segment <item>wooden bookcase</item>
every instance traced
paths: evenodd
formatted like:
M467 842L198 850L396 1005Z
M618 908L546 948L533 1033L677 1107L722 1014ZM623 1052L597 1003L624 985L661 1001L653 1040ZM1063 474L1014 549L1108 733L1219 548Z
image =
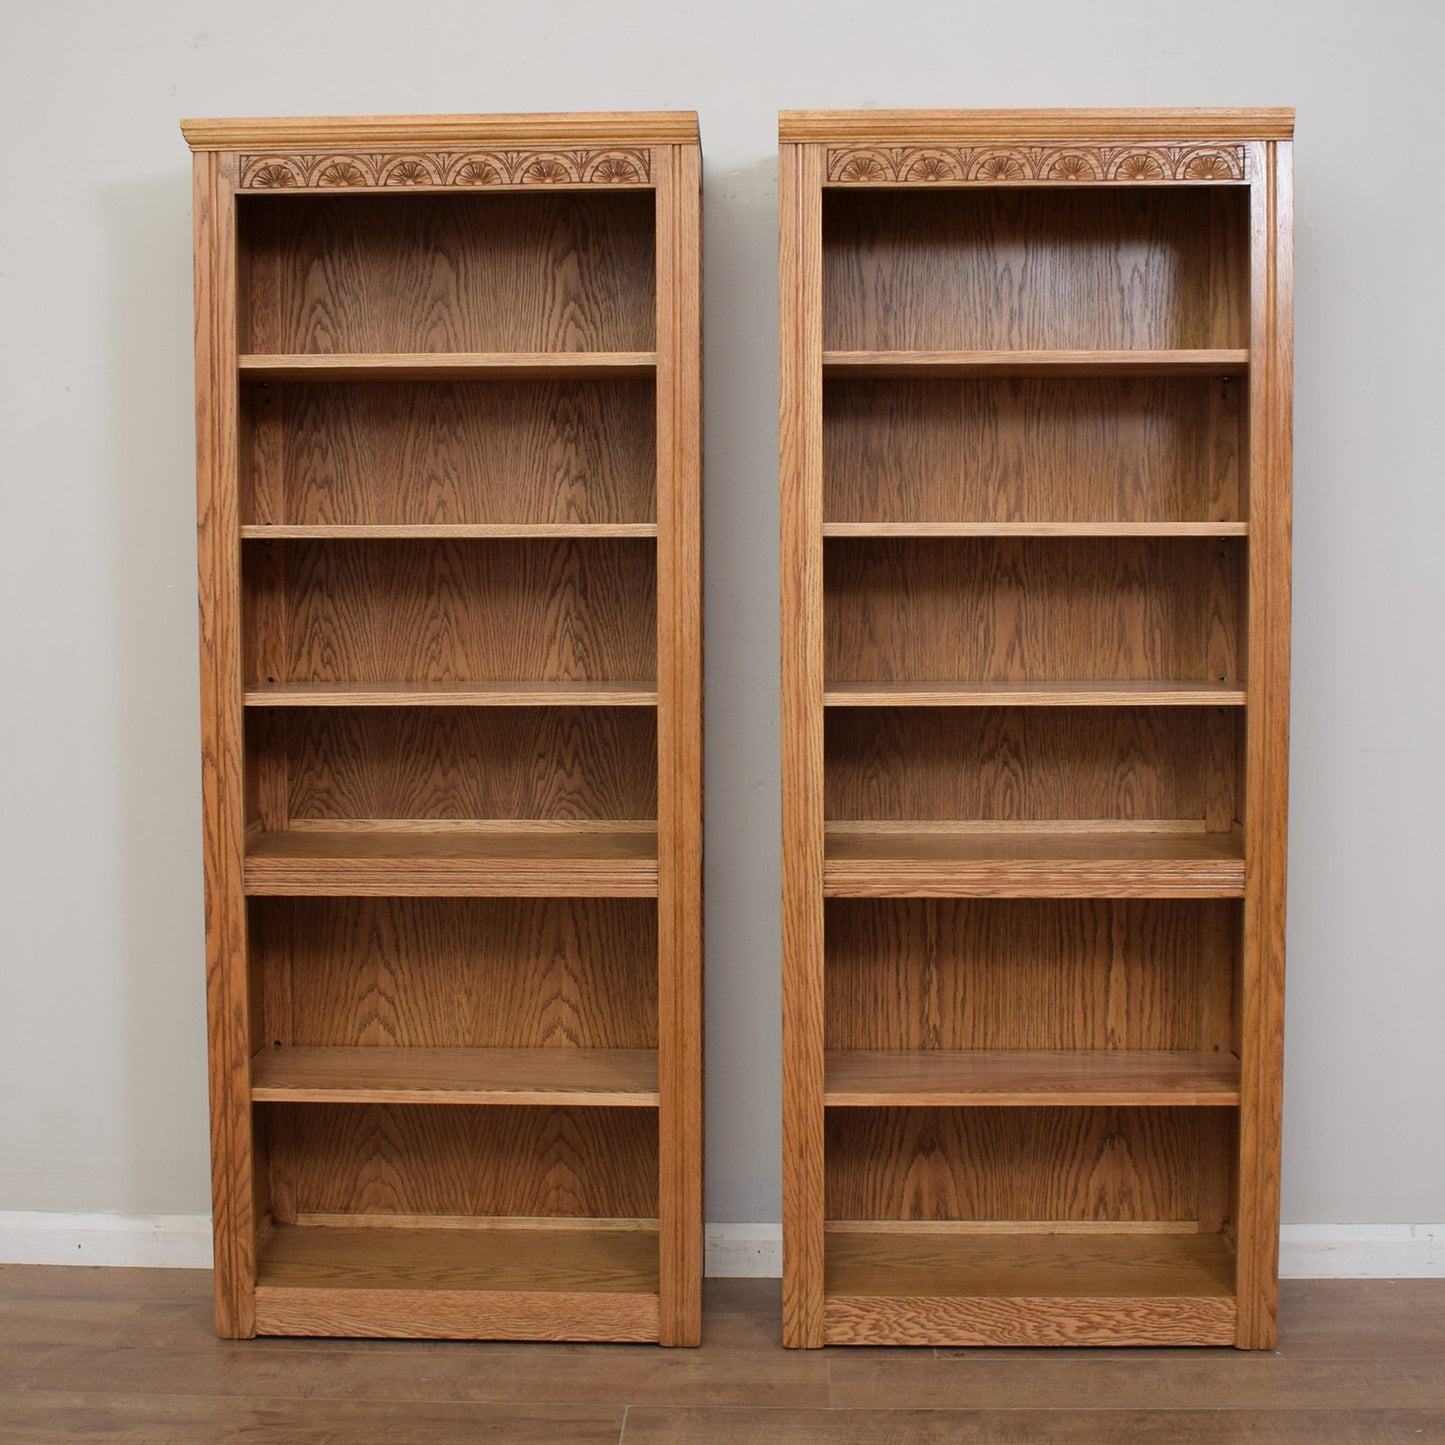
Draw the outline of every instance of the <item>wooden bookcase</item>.
M217 1328L219 1333L699 1342L701 1286L701 822L699 146L691 113L206 121L182 125L194 155L204 827Z
M785 112L781 124L784 1082L784 1314L786 1344L1225 1344L1264 1349L1275 1344L1284 927L1289 595L1292 111Z

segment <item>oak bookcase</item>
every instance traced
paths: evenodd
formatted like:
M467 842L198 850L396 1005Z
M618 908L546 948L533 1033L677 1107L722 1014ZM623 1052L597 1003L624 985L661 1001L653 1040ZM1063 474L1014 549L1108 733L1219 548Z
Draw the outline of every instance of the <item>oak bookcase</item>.
M1275 1342L1284 919L1290 496L1292 111L785 112L781 122L784 1080L784 1312L786 1344L1216 1344L1265 1349Z
M701 812L699 155L695 115L641 114L189 121L182 128L194 154L204 826L217 1325L221 1335L353 1335L699 1342L701 1269Z

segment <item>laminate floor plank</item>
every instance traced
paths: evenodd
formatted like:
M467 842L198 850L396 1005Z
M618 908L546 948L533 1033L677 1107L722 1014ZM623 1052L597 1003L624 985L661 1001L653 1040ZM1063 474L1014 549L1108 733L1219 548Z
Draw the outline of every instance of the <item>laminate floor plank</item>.
M830 1410L686 1409L645 1407L630 1409L621 1445L827 1445L1112 1445L1147 1441L1151 1445L1387 1445L1445 1440L1445 1413L1402 1410L1187 1411L1167 1412L1116 1410L1022 1410L1006 1411L835 1409Z
M0 1266L0 1445L103 1440L165 1445L264 1439L271 1445L384 1440L390 1445L478 1441L695 1445L874 1445L1046 1441L1058 1445L1108 1445L1136 1439L1159 1445L1336 1445L1445 1441L1445 1280L1286 1281L1282 1288L1280 1349L1271 1353L1218 1350L954 1350L845 1348L792 1352L781 1347L780 1284L775 1280L707 1281L702 1348L670 1351L648 1346L279 1339L219 1341L212 1334L210 1274L202 1271Z
M239 1401L175 1395L137 1396L47 1392L4 1400L0 1445L62 1445L88 1441L133 1442L137 1445L216 1445L263 1440L269 1445L352 1445L359 1441L386 1441L388 1445L455 1445L459 1442L495 1442L499 1445L614 1445L619 1439L624 1413L622 1408L486 1406L388 1401L351 1402L331 1400Z

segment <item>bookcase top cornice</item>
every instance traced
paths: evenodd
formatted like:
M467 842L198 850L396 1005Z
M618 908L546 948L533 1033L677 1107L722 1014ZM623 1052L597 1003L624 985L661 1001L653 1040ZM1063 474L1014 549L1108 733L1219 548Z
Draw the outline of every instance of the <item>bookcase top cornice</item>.
M779 140L792 143L887 144L995 142L1142 141L1215 141L1290 140L1294 132L1293 108L1097 109L890 110L799 110L779 112Z
M428 147L486 147L585 144L623 145L696 144L699 138L697 115L691 111L663 112L647 112L247 118L198 118L181 120L182 133L193 151L350 148L409 149Z

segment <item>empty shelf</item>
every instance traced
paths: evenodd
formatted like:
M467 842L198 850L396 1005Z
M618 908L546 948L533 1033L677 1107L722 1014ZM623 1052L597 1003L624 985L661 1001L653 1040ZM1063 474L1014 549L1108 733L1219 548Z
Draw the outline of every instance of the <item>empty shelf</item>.
M548 1048L283 1047L263 1048L252 1058L252 1098L258 1102L348 1102L422 1104L521 1104L656 1107L659 1101L656 1050Z
M375 523L341 524L308 523L284 524L244 524L240 530L244 540L437 540L559 538L654 538L657 534L656 522L628 523Z
M332 381L378 379L485 379L590 378L651 376L656 370L656 353L642 352L452 353L291 354L251 354L238 357L239 374L246 380Z
M358 1223L354 1226L290 1225L272 1229L259 1243L256 1299L257 1331L262 1334L585 1340L622 1339L656 1341L658 1333L658 1235L655 1227L617 1228L547 1219L489 1223L477 1220L478 1227L438 1228Z
M826 1054L824 1104L830 1106L1139 1106L1156 1105L1233 1106L1239 1102L1240 1061L1225 1052L1114 1050L1066 1051L979 1050L975 1051L914 1050L910 1051L836 1051Z
M376 894L398 896L454 895L503 896L654 896L657 888L657 837L655 825L619 824L610 827L528 826L520 823L514 827L437 829L387 828L299 829L254 834L248 841L245 865L245 889L250 894L306 895Z
M943 1345L1233 1344L1235 1340L1234 1258L1221 1236L1161 1227L1157 1233L1125 1226L1114 1232L1022 1223L959 1229L947 1225L829 1224L825 1238L825 1332L828 1343Z
M976 537L987 538L1022 537L1219 537L1248 535L1249 527L1245 521L997 521L833 521L822 524L823 537Z
M657 694L655 682L560 682L542 681L496 681L469 683L427 682L307 682L250 684L245 689L244 698L246 706L291 707L342 706L656 706Z
M946 706L1244 706L1246 698L1243 682L1167 681L1101 681L949 682L918 683L872 682L842 682L827 685L823 705L835 707Z
M1100 350L879 351L824 351L823 375L869 378L919 376L954 377L1022 376L1031 377L1070 375L1097 376L1184 374L1227 375L1248 367L1249 353L1246 349Z
M842 823L828 825L825 842L824 889L828 896L1234 897L1244 894L1243 842L1238 832L1100 830L1074 829L931 829L925 823L888 826Z

